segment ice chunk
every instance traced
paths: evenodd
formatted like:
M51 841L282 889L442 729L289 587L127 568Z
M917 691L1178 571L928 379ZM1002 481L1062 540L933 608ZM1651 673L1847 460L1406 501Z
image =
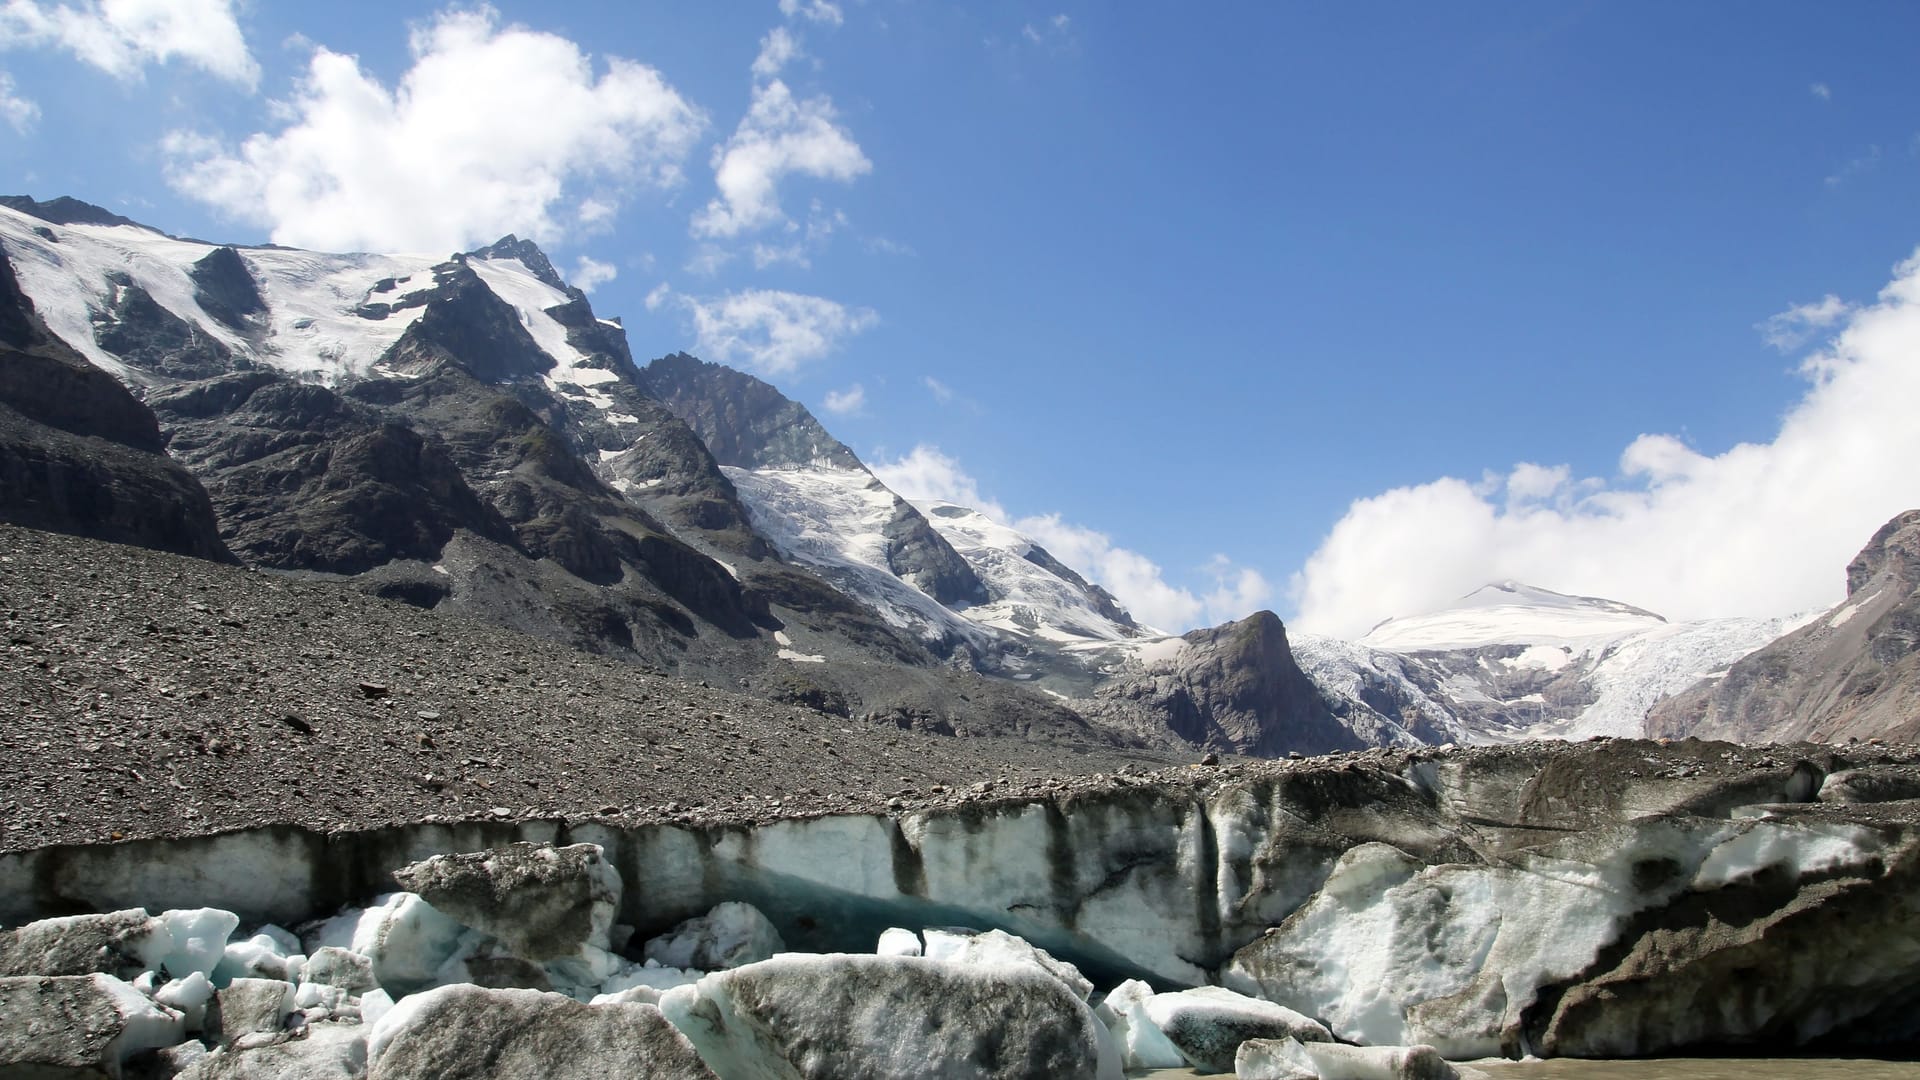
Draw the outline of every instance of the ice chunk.
M435 984L436 974L455 952L466 929L412 893L393 893L377 897L373 906L363 910L348 910L310 929L304 938L311 951L329 945L348 949L369 958L379 985L395 992L406 993Z
M260 979L238 979L217 993L214 1019L218 1022L209 1024L210 1029L217 1027L220 1041L223 1045L232 1043L248 1034L281 1032L295 1007L295 987L284 982Z
M153 996L154 1002L182 1014L187 1032L197 1032L205 1027L207 1006L214 996L214 987L206 975L196 971L182 978L175 979L158 987Z
M385 990L375 989L362 994L360 1000L360 1010L362 1022L368 1025L375 1025L389 1011L395 1006L395 1002Z
M590 1006L558 995L525 990L446 986L404 998L372 1025L368 1035L369 1075L387 1080L424 1080L447 1077L539 1077L545 1080L601 1080L606 1077L647 1077L653 1080L715 1080L690 1043L651 1005L614 1003Z
M1260 1080L1460 1080L1461 1074L1431 1046L1355 1046L1326 1042L1301 1042L1292 1038L1274 1040L1254 1039L1242 1043L1235 1057L1235 1076Z
M1166 1069L1187 1067L1187 1061L1146 1012L1145 1005L1155 994L1149 985L1140 980L1126 980L1108 993L1094 1012L1115 1038L1124 1068L1132 1069Z
M1192 1066L1202 1071L1221 1072L1233 1070L1237 1046L1249 1039L1292 1037L1301 1041L1331 1042L1332 1034L1320 1023L1288 1008L1218 987L1202 987L1173 993L1157 994L1144 1001L1143 1012Z
M645 958L669 967L688 968L709 971L732 968L766 959L786 948L778 932L757 908L743 902L731 901L716 905L707 915L686 920L668 934L646 941L643 950Z
M160 917L172 939L168 950L155 966L177 980L192 972L210 976L221 960L228 940L239 925L239 917L231 912L209 908L166 911Z
M715 973L661 995L660 1009L692 1042L715 1072L732 1080L832 1080L860 1076L936 1077L963 1076L1000 1080L1046 1077L1056 1080L1119 1080L1118 1057L1103 1052L1104 1030L1084 1003L1056 978L1030 964L979 966L898 956L785 954L756 964Z
M980 932L965 928L930 928L925 931L925 958L975 965L1022 964L1037 967L1058 979L1084 1002L1091 996L1092 983L1072 964L1055 958L1021 938L996 929Z
M515 955L538 962L574 954L582 944L609 950L612 921L622 899L622 880L597 844L578 844L558 849L550 844L521 843L490 851L432 857L395 871L394 878L454 920L504 941Z
M25 975L80 975L103 973L131 979L144 969L156 967L172 945L165 923L148 915L144 909L130 909L107 914L90 914L40 920L12 930L0 931L0 976Z
M923 954L923 946L919 936L912 931L896 927L886 929L880 936L876 951L878 955L919 956Z
M0 1017L6 1017L5 1033L0 1038L0 1076L121 1075L121 1065L136 1054L175 1045L186 1036L181 1015L156 1004L127 983L104 973L78 976L34 977L0 977Z

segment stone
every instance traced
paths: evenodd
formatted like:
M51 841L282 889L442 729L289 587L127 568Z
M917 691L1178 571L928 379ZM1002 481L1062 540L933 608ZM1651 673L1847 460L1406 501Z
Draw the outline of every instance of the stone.
M652 1005L633 1003L583 1004L557 994L456 985L437 988L402 1000L370 1028L368 1080L600 1080L607 1077L647 1077L651 1080L717 1080L691 1045Z

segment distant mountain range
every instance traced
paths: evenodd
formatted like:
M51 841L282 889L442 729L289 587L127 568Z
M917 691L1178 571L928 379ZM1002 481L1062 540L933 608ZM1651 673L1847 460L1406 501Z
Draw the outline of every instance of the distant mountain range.
M1846 721L1808 727L1809 692L1783 697L1739 664L1806 620L1675 622L1624 604L1508 583L1489 585L1441 611L1388 620L1355 643L1289 633L1270 612L1176 637L1139 624L1113 596L1030 538L968 506L901 499L801 405L755 377L678 353L637 365L621 324L598 316L533 243L514 238L445 259L222 246L172 237L76 200L6 197L0 213L0 520L324 577L396 601L472 616L663 670L843 716L946 733L1066 733L1116 742L1271 755L1388 745L1643 733L1655 702L1724 675L1658 710L1659 731L1850 733L1905 723L1868 700L1906 701L1914 636L1902 620L1918 576L1887 555L1859 574L1866 596L1826 618L1819 642L1777 647L1776 668L1848 670Z

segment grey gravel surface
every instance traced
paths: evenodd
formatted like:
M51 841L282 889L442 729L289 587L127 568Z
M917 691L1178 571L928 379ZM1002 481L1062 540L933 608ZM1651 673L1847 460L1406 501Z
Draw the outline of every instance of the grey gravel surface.
M998 795L1043 794L1068 777L1185 765L1196 758L1064 738L942 737L775 704L657 674L483 623L379 600L327 581L300 580L139 549L12 527L0 530L0 852L66 843L205 833L275 823L339 830L432 819L519 818L728 821L891 808L959 795L981 784Z

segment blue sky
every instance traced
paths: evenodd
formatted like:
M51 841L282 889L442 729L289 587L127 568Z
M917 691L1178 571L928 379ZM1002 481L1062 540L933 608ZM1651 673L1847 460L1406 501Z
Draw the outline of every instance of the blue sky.
M1920 9L1906 3L1802 4L941 4L904 0L446 5L10 0L0 7L0 151L14 191L81 196L180 235L318 247L454 250L512 231L537 237L646 357L682 348L757 371L787 391L908 493L991 504L1158 623L1177 630L1270 607L1308 629L1352 634L1502 577L1615 597L1676 615L1771 614L1839 599L1842 565L1882 519L1920 500L1906 429L1920 340L1902 337L1920 217Z

